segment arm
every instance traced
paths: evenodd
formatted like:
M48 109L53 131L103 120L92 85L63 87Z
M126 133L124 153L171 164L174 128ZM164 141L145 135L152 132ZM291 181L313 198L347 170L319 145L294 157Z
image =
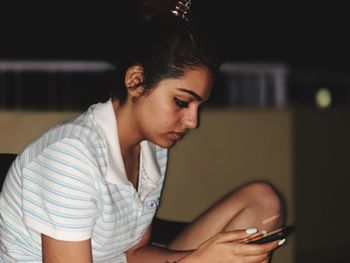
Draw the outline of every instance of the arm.
M65 241L57 240L43 234L41 235L42 243L42 255L44 263L61 263L65 262L84 263L92 263L91 241L90 239L82 241Z
M92 263L91 240L77 241L63 241L52 238L43 234L41 235L42 241L42 255L44 263L63 263L67 262L82 263ZM155 246L150 245L151 235L151 228L150 226L146 233L140 242L127 251L128 262L131 263L135 262L152 263L158 262L163 263L167 262L172 263L177 261L187 255L190 252L177 251L173 251Z
M200 245L198 249L189 251L176 251L151 245L150 243L151 231L150 227L139 243L127 251L128 263L176 263L213 262L218 259L227 260L222 262L240 262L263 263L267 263L269 259L269 254L280 246L279 241L275 241L260 245L250 244L246 244L242 241L260 234L248 234L243 230L219 233Z
M138 263L140 262L145 263L171 263L176 262L183 258L187 255L191 253L191 251L176 251L156 246L151 244L151 226L150 226L143 237L140 242L133 247L128 250L127 253L128 263Z

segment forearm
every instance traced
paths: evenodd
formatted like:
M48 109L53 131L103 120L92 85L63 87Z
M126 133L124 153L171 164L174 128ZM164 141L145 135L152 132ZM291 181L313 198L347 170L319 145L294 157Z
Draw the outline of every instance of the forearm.
M143 247L133 251L127 254L128 260L129 263L171 263L179 262L184 263L189 263L189 256L192 251L176 251L152 245L147 245Z

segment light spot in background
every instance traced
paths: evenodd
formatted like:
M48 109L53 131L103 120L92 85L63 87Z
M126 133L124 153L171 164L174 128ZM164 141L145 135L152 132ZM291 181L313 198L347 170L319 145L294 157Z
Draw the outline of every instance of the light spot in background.
M331 106L332 100L332 96L329 90L325 87L324 87L320 89L316 92L315 98L316 106L322 109L328 108Z

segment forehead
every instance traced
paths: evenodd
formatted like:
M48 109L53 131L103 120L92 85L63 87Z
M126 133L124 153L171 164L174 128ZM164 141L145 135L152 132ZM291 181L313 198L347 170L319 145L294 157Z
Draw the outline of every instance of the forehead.
M197 67L199 68L194 68L188 69L184 71L184 75L179 79L187 79L191 80L202 81L204 85L204 83L206 83L210 84L212 80L212 75L210 71L207 68L203 67Z
M193 68L185 70L184 75L178 78L172 78L166 79L160 82L160 86L167 87L168 90L175 91L180 91L183 89L191 90L197 94L205 100L208 99L209 95L211 91L212 79L212 74L207 68L203 67L199 67L197 68Z

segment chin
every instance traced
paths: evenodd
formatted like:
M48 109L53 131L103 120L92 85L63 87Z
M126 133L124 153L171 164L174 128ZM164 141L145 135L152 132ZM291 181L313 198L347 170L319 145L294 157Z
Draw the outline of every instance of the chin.
M163 140L165 139L161 140L157 140L149 141L156 145L162 148L169 148L173 147L176 143L176 141L167 139Z
M170 148L174 146L176 142L174 141L170 141L172 142L163 143L165 142L161 143L156 144L158 143L155 144L159 146L162 148Z

